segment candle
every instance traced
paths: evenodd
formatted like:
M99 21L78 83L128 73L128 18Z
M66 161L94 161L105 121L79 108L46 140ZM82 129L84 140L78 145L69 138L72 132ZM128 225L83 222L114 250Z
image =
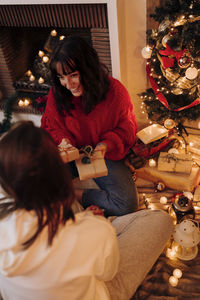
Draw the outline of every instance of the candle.
M44 63L47 63L49 61L49 57L45 55L44 55L42 59Z
M35 80L35 76L33 75L32 74L29 78L30 81L34 81Z
M51 32L51 36L56 36L57 34L56 30L52 30Z
M63 35L59 37L59 40L61 40L65 39L65 36Z
M24 101L24 105L27 106L31 103L30 102L29 99L25 99Z
M20 106L20 107L24 106L24 104L23 100L19 100L18 102L18 106Z
M28 70L26 73L26 75L31 76L32 74L31 70Z
M38 53L39 56L42 57L44 56L44 51L41 51L41 49Z

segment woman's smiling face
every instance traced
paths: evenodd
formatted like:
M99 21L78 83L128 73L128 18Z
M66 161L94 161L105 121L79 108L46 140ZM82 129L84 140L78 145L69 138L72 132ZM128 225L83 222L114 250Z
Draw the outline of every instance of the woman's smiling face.
M58 75L57 75L60 81L60 84L65 87L71 92L73 96L78 97L82 95L83 93L83 89L82 85L80 81L80 75L79 71L74 71L63 74L63 70L61 66L62 65L58 63L57 66L57 71Z

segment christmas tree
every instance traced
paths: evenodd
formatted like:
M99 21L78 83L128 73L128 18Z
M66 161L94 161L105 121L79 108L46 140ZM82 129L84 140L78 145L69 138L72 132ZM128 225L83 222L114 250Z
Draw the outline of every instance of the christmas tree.
M174 120L175 123L183 124L185 120L197 120L200 116L200 24L200 0L170 0L164 2L161 7L156 7L154 13L149 16L159 23L157 29L147 30L147 46L142 49L142 56L147 59L146 70L151 87L144 92L140 94L149 119L162 125L167 120Z

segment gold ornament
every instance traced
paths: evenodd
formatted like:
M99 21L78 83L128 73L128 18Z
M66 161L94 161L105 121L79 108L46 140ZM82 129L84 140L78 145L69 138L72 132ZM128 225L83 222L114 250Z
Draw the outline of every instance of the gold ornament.
M175 125L176 125L174 120L170 119L166 119L164 122L164 126L165 128L170 130L171 129L175 127Z
M165 184L162 182L158 182L156 188L157 191L163 191L165 188Z

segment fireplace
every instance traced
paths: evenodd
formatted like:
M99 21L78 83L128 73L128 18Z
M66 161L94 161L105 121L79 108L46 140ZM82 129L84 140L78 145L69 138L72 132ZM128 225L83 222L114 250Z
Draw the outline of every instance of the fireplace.
M108 9L109 1L93 3L90 1L78 1L59 1L59 4L47 3L47 1L38 1L38 4L28 4L29 0L24 4L17 4L17 1L12 1L10 5L8 1L0 5L0 90L3 94L3 98L8 98L13 95L19 87L15 84L23 77L27 70L31 68L39 50L44 46L51 31L55 30L61 35L77 34L85 37L93 46L96 50L102 62L106 64L109 70L110 74L119 77L119 65L114 67L113 60L117 61L118 46L111 47L111 42L113 39L110 34L109 21L110 8ZM116 2L112 0L112 3Z

